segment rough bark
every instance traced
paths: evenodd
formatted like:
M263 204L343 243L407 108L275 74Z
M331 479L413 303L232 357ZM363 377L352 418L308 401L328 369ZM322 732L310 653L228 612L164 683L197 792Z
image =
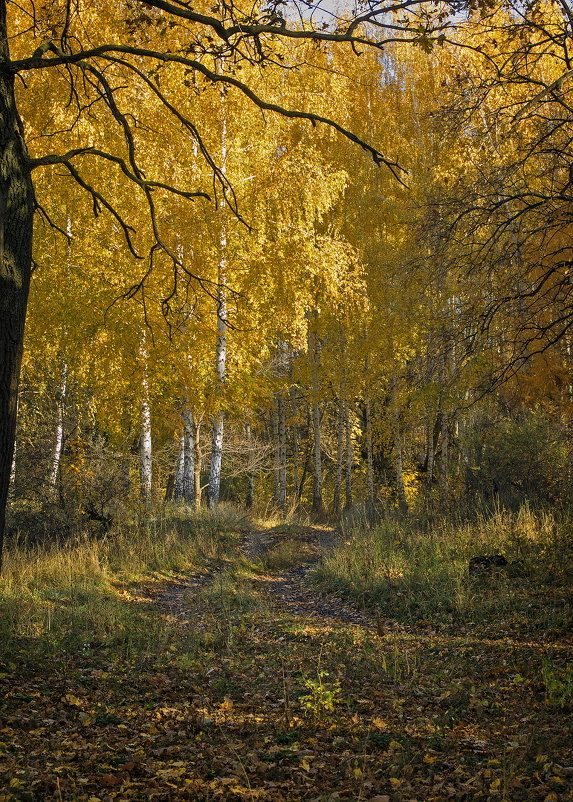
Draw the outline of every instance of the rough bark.
M433 479L435 452L435 447L434 428L429 417L426 424L426 484L428 488L431 488Z
M186 405L182 413L184 428L183 432L184 438L184 460L182 482L182 500L187 504L194 505L194 466L195 460L194 437L193 432L194 426L192 410Z
M184 429L180 433L177 457L174 483L173 498L175 502L181 502L183 499L183 478L185 467L185 432Z
M447 503L449 496L449 439L450 423L448 417L444 414L442 418L441 459L441 464L440 483L443 504Z
M0 0L0 567L5 528L5 520L15 439L18 386L23 347L24 329L31 273L34 196L27 154L14 94L14 77L8 71L9 54L5 0Z

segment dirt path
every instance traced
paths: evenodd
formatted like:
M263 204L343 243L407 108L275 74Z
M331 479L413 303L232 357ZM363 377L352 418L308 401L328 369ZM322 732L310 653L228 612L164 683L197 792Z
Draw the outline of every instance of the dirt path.
M308 527L292 533L279 530L250 531L244 534L240 549L243 555L252 562L265 564L267 557L282 543L300 543L300 562L280 571L274 570L253 577L252 582L255 588L266 596L271 604L282 611L294 616L311 617L372 628L376 623L374 616L334 595L323 596L313 589L307 578L309 573L318 565L325 554L335 546L339 536L335 530L328 528ZM185 624L196 618L192 603L193 595L211 583L222 570L219 566L207 572L190 574L178 580L169 581L156 588L148 586L134 589L139 598L159 605L167 616L178 623Z
M301 562L288 569L255 578L253 582L257 589L265 594L275 606L293 615L326 619L342 623L372 627L375 623L372 615L365 612L333 595L325 597L318 594L308 582L307 576L320 562L323 556L336 545L339 535L334 529L309 527L293 535L269 532L251 532L246 535L243 544L243 552L250 559L255 560L260 559L264 565L266 556L283 541L300 542Z

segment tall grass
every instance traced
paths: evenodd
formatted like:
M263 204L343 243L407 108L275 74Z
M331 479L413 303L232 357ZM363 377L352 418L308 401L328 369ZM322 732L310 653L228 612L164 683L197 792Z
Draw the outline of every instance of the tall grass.
M524 588L547 583L558 586L570 581L573 550L571 539L573 525L568 521L559 521L551 513L531 510L526 504L516 513L500 510L488 515L482 513L472 523L457 523L445 517L426 530L414 522L402 520L386 520L372 528L360 524L345 531L341 545L325 557L322 564L313 574L314 582L323 589L351 596L366 605L379 606L386 615L408 620L425 619L457 620L498 613L519 606L518 599ZM473 556L499 553L514 565L503 571L472 579L468 574L469 560Z
M171 507L149 516L148 520L139 526L126 524L119 525L102 537L96 538L82 534L61 544L27 545L24 538L15 540L6 551L0 585L0 635L5 643L11 638L68 637L121 640L132 637L134 631L144 629L152 640L159 634L149 630L149 622L141 626L144 606L127 603L118 586L190 569L200 568L229 556L236 547L238 532L248 524L243 514L232 506L222 505L213 511L205 510L194 512L185 508Z

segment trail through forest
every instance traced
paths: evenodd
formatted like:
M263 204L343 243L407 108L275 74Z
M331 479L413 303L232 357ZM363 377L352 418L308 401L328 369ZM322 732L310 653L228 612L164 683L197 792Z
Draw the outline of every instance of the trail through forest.
M33 800L99 802L118 800L266 800L270 802L441 802L445 800L568 802L573 798L573 744L571 719L570 632L536 623L533 597L528 631L518 635L504 618L439 627L422 620L391 622L379 611L363 611L342 597L320 594L308 575L338 540L333 530L289 526L234 535L232 551L193 572L114 587L116 600L139 623L128 630L110 629L109 636L55 639L50 647L30 634L16 639L0 661L0 801Z
M340 535L333 528L303 527L294 536L290 535L289 544L296 560L297 553L302 554L302 562L275 573L255 575L252 581L254 589L264 595L272 606L277 607L279 613L300 616L310 616L329 621L380 628L380 619L332 594L326 598L311 589L306 580L309 573L321 560L324 554L334 547ZM193 615L194 595L221 573L220 569L204 573L191 575L183 580L167 584L148 597L177 619L188 622ZM242 535L240 553L250 561L264 563L266 555L273 552L285 537L279 528L278 532L272 530L248 531Z

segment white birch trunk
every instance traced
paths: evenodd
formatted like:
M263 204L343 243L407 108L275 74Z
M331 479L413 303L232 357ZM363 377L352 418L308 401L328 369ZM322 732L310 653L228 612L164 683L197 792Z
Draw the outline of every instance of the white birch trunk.
M151 418L151 411L149 399L148 379L145 377L143 383L143 396L141 404L141 429L140 452L140 472L141 494L142 499L147 503L151 502L152 488L152 441Z
M194 454L194 464L193 468L194 480L194 506L197 511L201 508L202 500L201 476L202 466L202 455L200 441L200 434L202 418L194 420L193 432Z
M140 443L140 490L142 500L146 503L150 503L152 494L152 443L151 412L149 388L149 383L147 371L147 351L144 338L140 351L143 365L142 396L140 411L141 432Z
M183 477L185 466L185 432L182 431L179 438L179 442L176 466L174 486L173 496L174 502L181 502L183 499Z
M217 335L215 363L216 402L221 403L226 372L227 346L227 324L228 320L227 297L227 260L226 256L227 242L227 230L226 209L224 199L221 206L220 223L218 278L217 303ZM223 445L224 425L224 411L219 407L213 418L212 438L208 501L210 509L219 503ZM226 110L223 105L223 116L221 136L221 157L220 168L224 174L227 163L227 137Z
M185 503L194 505L194 469L195 457L194 428L193 415L190 408L187 405L183 410L182 414L184 423L184 461L182 481L182 498Z
M194 483L195 461L195 444L193 415L189 407L185 405L182 410L182 416L183 426L180 438L175 479L174 498L175 501L195 505L195 487Z
M68 373L67 363L64 361L61 367L60 382L57 397L57 417L54 447L49 478L49 484L52 490L55 490L60 470L61 458L64 442L64 422L66 398Z

